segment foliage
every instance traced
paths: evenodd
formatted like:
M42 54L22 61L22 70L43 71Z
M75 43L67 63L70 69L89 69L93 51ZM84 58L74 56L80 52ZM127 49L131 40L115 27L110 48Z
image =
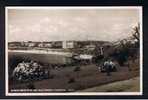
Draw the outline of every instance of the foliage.
M129 57L132 57L132 59L135 59L136 55L138 55L139 47L139 41L140 29L139 24L137 27L136 25L133 29L134 32L133 33L131 37L130 36L130 40L126 39L121 40L117 47L115 48L114 52L111 52L113 53L109 55L113 57L118 61L118 63L122 66L125 64L123 63L127 61ZM135 43L132 43L133 42Z
M74 83L75 82L75 78L69 78L68 83Z
M35 89L35 87L33 83L31 82L27 84L27 88L30 89Z
M74 68L74 72L79 71L81 70L80 66L78 66Z

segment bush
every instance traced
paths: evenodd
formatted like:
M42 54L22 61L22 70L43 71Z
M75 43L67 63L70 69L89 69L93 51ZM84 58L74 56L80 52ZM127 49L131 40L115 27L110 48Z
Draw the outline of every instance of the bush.
M35 89L35 87L33 83L32 82L28 84L27 83L27 88L30 89Z
M68 81L68 83L74 83L75 82L75 78L70 78Z
M78 66L74 68L74 72L79 71L82 69Z
M48 78L51 79L53 79L55 75L51 74L53 75L50 74Z
M125 65L124 64L128 59L129 53L129 49L128 48L124 48L123 50L123 48L119 50L115 50L112 54L109 55L112 57L117 61L118 61L119 65L121 66Z

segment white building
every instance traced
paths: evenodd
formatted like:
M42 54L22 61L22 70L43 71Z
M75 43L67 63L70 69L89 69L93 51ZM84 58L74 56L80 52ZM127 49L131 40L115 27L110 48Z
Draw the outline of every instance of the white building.
M64 48L74 48L74 42L72 41L63 41L62 46Z

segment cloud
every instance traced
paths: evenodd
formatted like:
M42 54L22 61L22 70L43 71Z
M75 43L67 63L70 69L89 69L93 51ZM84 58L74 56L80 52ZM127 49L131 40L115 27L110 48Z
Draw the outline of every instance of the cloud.
M106 40L111 41L115 40L129 36L131 31L131 27L136 25L139 21L139 14L137 10L132 10L128 9L122 10L97 10L93 9L89 10L78 10L80 9L74 10L66 10L62 9L58 10L25 10L21 11L21 10L10 9L9 12L8 20L10 24L9 23L8 33L9 41L25 41L29 40L36 41L43 41L64 40L94 40Z

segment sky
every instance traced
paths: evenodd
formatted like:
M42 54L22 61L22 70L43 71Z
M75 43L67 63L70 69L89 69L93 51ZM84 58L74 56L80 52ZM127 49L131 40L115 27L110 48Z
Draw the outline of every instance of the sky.
M99 9L95 8L91 9L80 9L82 8L74 9L70 8L64 9L31 9L33 8L25 9L16 9L12 8L14 9L8 9L8 13L7 14L8 18L8 22L7 26L8 34L7 32L9 42L14 41L55 41L78 40L85 40L114 41L125 38L130 36L132 32L132 28L138 24L138 22L140 22L139 18L139 14L140 14L138 9Z

